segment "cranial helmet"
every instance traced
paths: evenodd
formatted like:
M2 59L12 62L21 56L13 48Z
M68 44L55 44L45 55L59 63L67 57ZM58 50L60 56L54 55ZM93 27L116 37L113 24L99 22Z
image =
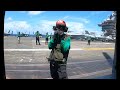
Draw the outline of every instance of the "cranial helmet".
M63 28L61 29L65 32L67 32L68 28L67 26L66 28L66 24L65 21L61 20L59 20L56 22L56 26L53 26L54 31L55 30Z

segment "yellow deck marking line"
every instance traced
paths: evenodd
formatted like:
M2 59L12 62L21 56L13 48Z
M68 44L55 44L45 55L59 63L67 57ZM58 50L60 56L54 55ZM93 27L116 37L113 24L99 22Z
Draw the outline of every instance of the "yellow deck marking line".
M114 50L114 48L71 48L70 51L74 51L85 50ZM4 51L52 51L49 49L4 49Z

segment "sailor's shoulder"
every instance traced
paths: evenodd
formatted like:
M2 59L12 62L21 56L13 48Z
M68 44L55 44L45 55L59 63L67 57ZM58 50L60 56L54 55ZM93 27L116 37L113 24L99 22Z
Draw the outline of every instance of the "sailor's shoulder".
M63 39L67 40L65 39L70 39L70 35L66 34L65 33L65 38Z
M65 34L65 37L70 37L70 35L69 34Z

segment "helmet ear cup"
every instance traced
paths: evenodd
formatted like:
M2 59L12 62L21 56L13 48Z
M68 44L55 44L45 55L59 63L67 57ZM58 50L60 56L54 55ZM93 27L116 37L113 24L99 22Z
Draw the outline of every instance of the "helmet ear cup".
M64 30L64 32L67 32L68 31L68 27L65 27ZM55 26L53 26L53 30L55 30L56 32L57 28L56 26Z
M68 31L68 27L65 27L64 32L67 32Z
M53 30L57 30L56 26L53 26Z

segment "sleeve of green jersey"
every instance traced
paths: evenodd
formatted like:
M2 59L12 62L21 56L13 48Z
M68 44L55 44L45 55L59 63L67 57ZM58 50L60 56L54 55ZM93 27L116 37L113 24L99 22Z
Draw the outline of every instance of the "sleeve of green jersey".
M70 48L70 37L66 38L66 39L61 41L61 47L64 52L68 51ZM54 40L52 38L48 44L48 48L51 49L54 47Z
M61 41L61 47L65 53L67 51L70 49L70 37L66 38L66 39Z
M48 44L48 48L51 49L52 49L54 44L54 40L52 38Z

